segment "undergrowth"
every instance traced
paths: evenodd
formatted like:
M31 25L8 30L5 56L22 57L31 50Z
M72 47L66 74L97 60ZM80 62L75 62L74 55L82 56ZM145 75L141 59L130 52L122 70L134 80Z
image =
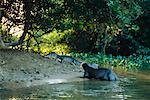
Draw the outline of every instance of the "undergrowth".
M118 56L106 55L102 53L93 54L81 53L71 53L71 57L72 56L76 58L78 58L86 62L90 63L94 63L98 64L103 67L117 67L121 68L125 70L139 70L150 69L150 56L148 55L138 55L134 54L127 57L123 56Z

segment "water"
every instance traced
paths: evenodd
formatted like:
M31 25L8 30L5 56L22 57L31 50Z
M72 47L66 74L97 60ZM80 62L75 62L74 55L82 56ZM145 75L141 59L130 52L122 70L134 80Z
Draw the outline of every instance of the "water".
M15 89L6 89L0 90L0 100L150 100L150 90L149 86L150 86L149 72L145 73L144 73L136 75L131 75L121 76L120 81L113 82L103 81L89 80L85 80L81 81L64 83L54 84L48 84L37 86L25 88Z

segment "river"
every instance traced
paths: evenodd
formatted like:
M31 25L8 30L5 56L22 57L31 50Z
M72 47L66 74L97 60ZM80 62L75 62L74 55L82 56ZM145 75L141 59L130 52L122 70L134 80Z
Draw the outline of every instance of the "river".
M150 83L150 71L142 71L144 72L130 73L124 73L120 74L120 79L119 81L111 82L106 81L90 80L79 79L83 81L76 81L54 84L47 84L36 86L28 87L24 88L12 89L1 89L0 92L0 100L150 100L150 87L149 89Z

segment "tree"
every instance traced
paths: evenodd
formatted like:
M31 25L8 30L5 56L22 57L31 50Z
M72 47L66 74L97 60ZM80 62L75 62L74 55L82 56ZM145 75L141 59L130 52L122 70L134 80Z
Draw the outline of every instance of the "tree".
M119 34L125 34L125 29L129 30L130 29L137 30L138 26L133 23L142 13L141 7L138 4L139 0L82 0L1 0L1 8L2 16L1 14L2 25L7 27L2 33L2 37L5 43L9 41L8 46L18 46L22 48L24 45L27 49L30 47L37 47L39 52L41 43L47 42L41 39L43 35L51 33L54 29L57 30L62 31L70 29L73 30L71 34L69 34L67 38L63 39L69 45L76 49L82 49L81 46L79 48L79 43L85 42L88 45L80 51L83 52L89 48L87 52L92 51L95 49L99 51L101 47L101 50L105 53L106 50L113 38ZM13 34L9 34L11 27L21 26L23 31L17 42L11 40ZM68 37L70 37L72 36L75 38L68 41ZM9 37L10 39L5 39ZM77 46L72 46L75 44ZM84 36L82 35L87 34Z
M47 0L3 0L0 2L1 4L1 21L3 17L4 18L6 19L1 23L5 26L5 33L1 34L4 36L6 36L6 34L9 34L10 30L12 27L21 26L23 32L20 37L18 41L16 42L10 43L6 45L10 46L14 46L21 45L25 42L25 37L27 37L31 39L31 37L35 39L37 43L38 44L39 44L36 38L41 36L41 35L36 37L34 33L32 34L31 32L42 30L44 34L45 33L49 33L52 29L48 22L47 24L49 17L47 16L51 16L45 11L47 10L54 6L54 5Z

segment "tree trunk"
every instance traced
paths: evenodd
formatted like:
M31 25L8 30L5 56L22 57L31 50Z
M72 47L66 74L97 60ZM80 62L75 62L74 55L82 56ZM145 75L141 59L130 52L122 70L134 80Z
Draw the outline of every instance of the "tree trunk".
M23 0L24 8L23 6L24 12L24 16L25 20L24 27L24 31L18 42L20 43L18 44L22 46L22 44L28 32L28 30L29 30L31 25L30 24L30 10L31 6L30 8L31 2L31 0Z

